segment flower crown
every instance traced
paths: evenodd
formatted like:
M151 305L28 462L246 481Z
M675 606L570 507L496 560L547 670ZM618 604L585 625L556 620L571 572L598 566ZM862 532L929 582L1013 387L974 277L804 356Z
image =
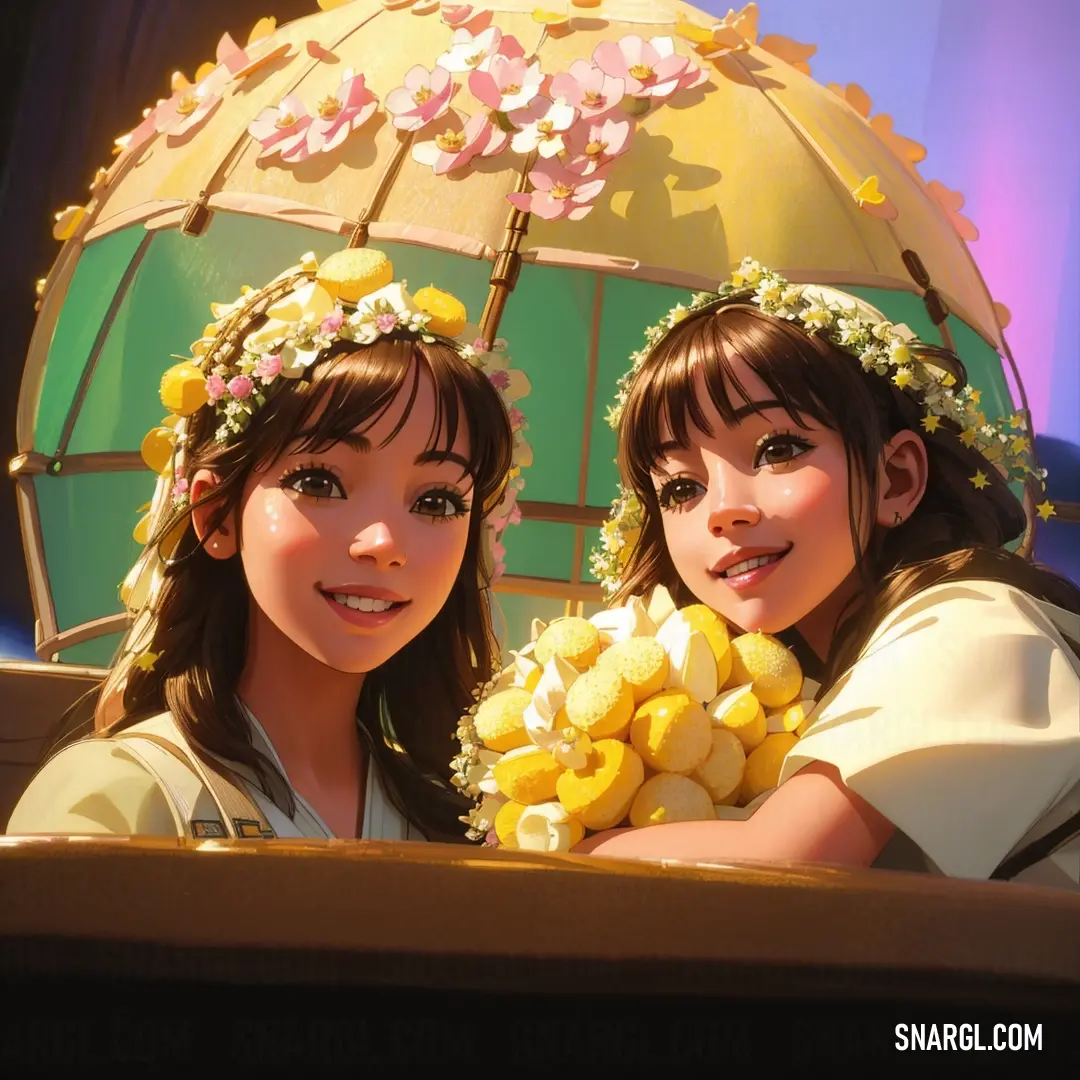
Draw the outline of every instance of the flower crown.
M890 323L870 305L846 293L818 285L793 285L748 256L716 293L696 293L689 305L678 304L656 325L645 330L646 347L632 355L632 369L619 379L616 404L608 409L607 422L617 430L634 378L654 348L682 320L707 309L738 301L755 304L762 312L798 325L808 334L821 336L858 359L863 369L888 378L899 388L915 396L926 411L921 423L927 435L938 431L942 418L958 425L960 442L978 450L1006 481L1037 480L1045 491L1046 472L1035 465L1025 416L1018 414L992 425L979 407L981 393L969 385L957 390L957 378L944 366L943 351L920 341L906 325ZM610 598L620 587L621 578L641 531L643 509L635 493L620 484L619 495L601 532L601 543L590 555L591 568ZM970 480L979 491L989 484L988 476L979 469ZM1037 510L1046 518L1055 511L1047 500Z
M521 521L517 498L525 483L519 473L532 462L532 452L523 435L528 423L515 403L530 392L529 380L523 371L511 369L505 340L484 341L477 326L468 323L465 308L454 296L430 286L410 297L404 281L393 281L393 266L384 252L364 247L336 252L320 265L311 252L259 291L246 287L233 303L210 305L215 319L191 347L191 356L167 371L161 381L161 399L170 415L147 434L142 445L142 459L159 477L153 500L140 509L147 512L133 534L147 548L121 588L122 601L131 609L140 610L179 540L182 529L152 550L149 543L159 524L172 513L189 505L189 478L185 474L188 418L211 405L218 416L217 440L226 444L243 431L285 380L301 378L327 349L341 340L367 345L382 337L409 332L428 344L440 340L453 347L464 361L484 372L507 408L513 434L512 467L505 486L494 504L485 508L485 529L493 581L503 574L505 551L500 538L506 526ZM265 315L257 329L250 328Z

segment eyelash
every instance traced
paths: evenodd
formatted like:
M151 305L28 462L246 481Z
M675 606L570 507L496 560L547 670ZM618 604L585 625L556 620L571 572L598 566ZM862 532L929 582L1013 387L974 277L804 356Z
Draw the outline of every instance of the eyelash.
M279 481L279 486L284 490L290 490L318 502L327 501L333 498L347 499L340 478L329 468L311 462L289 470ZM450 488L438 487L429 490L420 495L414 504L414 511L431 519L432 523L452 521L468 514L472 507L460 493ZM315 495L300 489L300 480L315 478L327 481L339 494L335 495ZM453 513L430 513L423 511L415 511L416 506L423 500L438 497L445 499L454 509Z
M771 432L759 439L754 449L753 460L753 468L758 469L763 467L780 468L788 466L804 453L814 448L814 444L790 431ZM690 502L704 491L702 484L688 475L678 475L671 478L661 486L657 494L658 502L661 510L679 512ZM782 461L762 463L760 459L763 450L779 447L790 447L801 451ZM677 494L680 484L697 489L694 494L679 499Z
M753 467L757 469L762 467L761 455L764 450L781 446L799 450L799 452L784 460L776 462L766 462L765 465L771 467L783 467L789 465L804 453L814 448L813 443L789 430L771 433L759 439L754 449L753 462Z

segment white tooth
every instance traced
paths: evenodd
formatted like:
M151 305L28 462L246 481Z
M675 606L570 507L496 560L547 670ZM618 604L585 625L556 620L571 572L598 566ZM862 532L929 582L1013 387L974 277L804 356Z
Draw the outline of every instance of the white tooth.
M375 602L373 598L366 596L359 597L359 610L366 612L370 612L374 611Z
M348 606L349 597L345 594L333 594L334 600L341 605Z
M392 603L388 601L375 599L373 602L373 610L377 612L383 612L389 610L392 605Z
M347 598L347 606L355 610L360 610L361 606L360 597L353 595L349 595Z

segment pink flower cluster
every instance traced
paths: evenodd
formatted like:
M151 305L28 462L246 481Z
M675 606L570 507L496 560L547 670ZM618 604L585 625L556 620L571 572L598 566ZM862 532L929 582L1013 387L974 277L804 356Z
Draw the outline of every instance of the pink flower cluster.
M533 191L506 196L517 208L549 220L586 217L606 183L611 164L628 149L637 122L623 106L629 98L644 102L646 109L669 99L678 90L693 88L707 81L707 74L676 53L671 37L642 38L634 34L596 46L591 60L576 60L566 72L545 76L537 59L526 57L520 43L468 7L444 9L444 21L456 27L450 49L440 57L432 71L418 65L409 70L402 85L387 96L386 107L398 129L420 131L449 113L447 130L413 146L413 158L441 175L462 169L478 157L492 157L509 147L518 154L536 153L540 160L528 175ZM471 118L451 109L451 101L458 88L454 75L467 79L469 91L485 108Z
M378 100L366 86L364 76L346 68L339 88L320 102L314 115L309 114L302 100L295 94L287 95L276 108L264 109L249 126L248 131L261 145L260 160L278 155L283 162L294 164L305 160L320 152L331 152L340 147L350 134L367 122L377 109Z

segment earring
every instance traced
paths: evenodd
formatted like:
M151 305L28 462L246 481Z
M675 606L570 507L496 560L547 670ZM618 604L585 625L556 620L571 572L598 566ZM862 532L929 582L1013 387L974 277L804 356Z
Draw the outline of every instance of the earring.
M894 515L893 527L896 527L902 524L904 520L899 512L895 512Z

